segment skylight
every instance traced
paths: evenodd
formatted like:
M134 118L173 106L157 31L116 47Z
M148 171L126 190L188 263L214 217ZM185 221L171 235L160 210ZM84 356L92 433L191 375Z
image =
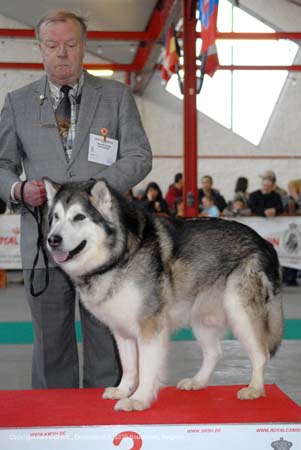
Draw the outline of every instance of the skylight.
M197 109L222 125L256 145L260 142L288 75L287 71L262 70L258 71L251 70L247 71L230 71L220 70L215 73L213 79L206 75L201 93L197 97ZM292 65L299 46L290 40L258 40L254 41L240 40L218 40L217 45L219 60L221 65ZM275 30L260 21L242 10L234 6L227 0L219 0L218 30L226 32L274 32ZM166 87L167 91L178 97L183 98L180 92L177 79L177 75L173 75ZM197 54L199 56L201 40L197 41Z

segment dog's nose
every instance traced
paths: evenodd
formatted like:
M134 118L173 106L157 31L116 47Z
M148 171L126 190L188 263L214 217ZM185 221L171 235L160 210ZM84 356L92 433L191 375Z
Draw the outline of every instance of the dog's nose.
M52 235L48 237L48 243L51 248L55 248L59 246L62 242L62 237L59 235Z

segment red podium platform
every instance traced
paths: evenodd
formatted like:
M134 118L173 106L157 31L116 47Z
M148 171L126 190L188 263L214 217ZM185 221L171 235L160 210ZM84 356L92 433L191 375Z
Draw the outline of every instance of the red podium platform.
M84 449L113 449L120 445L119 449L181 449L185 448L212 449L216 448L245 450L257 448L261 450L274 448L271 444L280 445L281 449L289 448L301 450L301 409L278 388L274 385L267 385L265 398L249 401L239 401L236 397L239 386L217 386L198 391L187 392L171 388L162 389L157 400L149 410L129 413L113 411L114 401L101 399L102 389L31 390L23 391L0 391L1 408L0 413L0 448L4 450L19 449Z

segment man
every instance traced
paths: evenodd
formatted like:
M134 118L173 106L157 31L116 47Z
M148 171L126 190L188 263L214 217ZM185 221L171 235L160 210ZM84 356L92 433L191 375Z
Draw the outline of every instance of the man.
M270 176L262 179L261 189L251 193L249 198L248 205L252 212L254 214L265 217L274 217L279 214L283 213L283 206L282 201L280 196L274 189L274 183Z
M182 173L177 173L174 178L174 182L171 186L170 184L168 191L167 191L165 199L168 205L168 207L171 212L175 212L176 206L175 206L177 201L178 201L182 198L183 194L183 177Z
M123 193L142 180L151 169L151 150L141 122L135 102L128 87L118 82L93 77L83 70L83 60L86 43L86 23L82 18L69 11L53 11L40 19L36 30L46 75L40 80L8 94L2 112L0 126L0 194L12 209L21 204L21 188L20 177L23 166L27 182L24 188L24 201L28 207L39 207L45 203L46 195L42 177L46 176L57 182L76 181L101 178L106 179L112 187ZM33 357L32 384L34 388L62 388L79 386L78 358L74 324L75 292L66 276L50 260L49 285L45 292L36 298L30 294L30 275L37 244L37 226L31 215L22 207L21 230L21 249L25 288L31 311L35 335ZM119 365L114 343L108 330L80 305L84 356L83 383L85 387L115 385L119 378ZM119 150L111 166L102 153L95 159L91 143L107 137ZM35 288L39 290L45 278L45 267L40 257L34 275Z
M211 176L209 175L204 175L201 180L202 184L202 188L198 190L198 200L200 209L202 209L202 198L206 195L212 197L215 204L221 213L224 210L227 205L227 204L224 198L219 192L219 191L213 188L213 180Z
M281 187L277 184L277 181L275 172L271 170L266 170L260 177L263 179L270 179L273 183L273 190L279 194L283 202L286 202L288 194L286 190Z

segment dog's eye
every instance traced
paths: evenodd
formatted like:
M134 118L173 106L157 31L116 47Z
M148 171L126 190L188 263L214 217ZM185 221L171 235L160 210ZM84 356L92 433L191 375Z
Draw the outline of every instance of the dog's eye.
M81 221L85 219L86 217L86 216L82 214L78 214L72 219L75 221Z
M55 220L59 219L59 217L57 213L54 213L54 219L57 219Z

